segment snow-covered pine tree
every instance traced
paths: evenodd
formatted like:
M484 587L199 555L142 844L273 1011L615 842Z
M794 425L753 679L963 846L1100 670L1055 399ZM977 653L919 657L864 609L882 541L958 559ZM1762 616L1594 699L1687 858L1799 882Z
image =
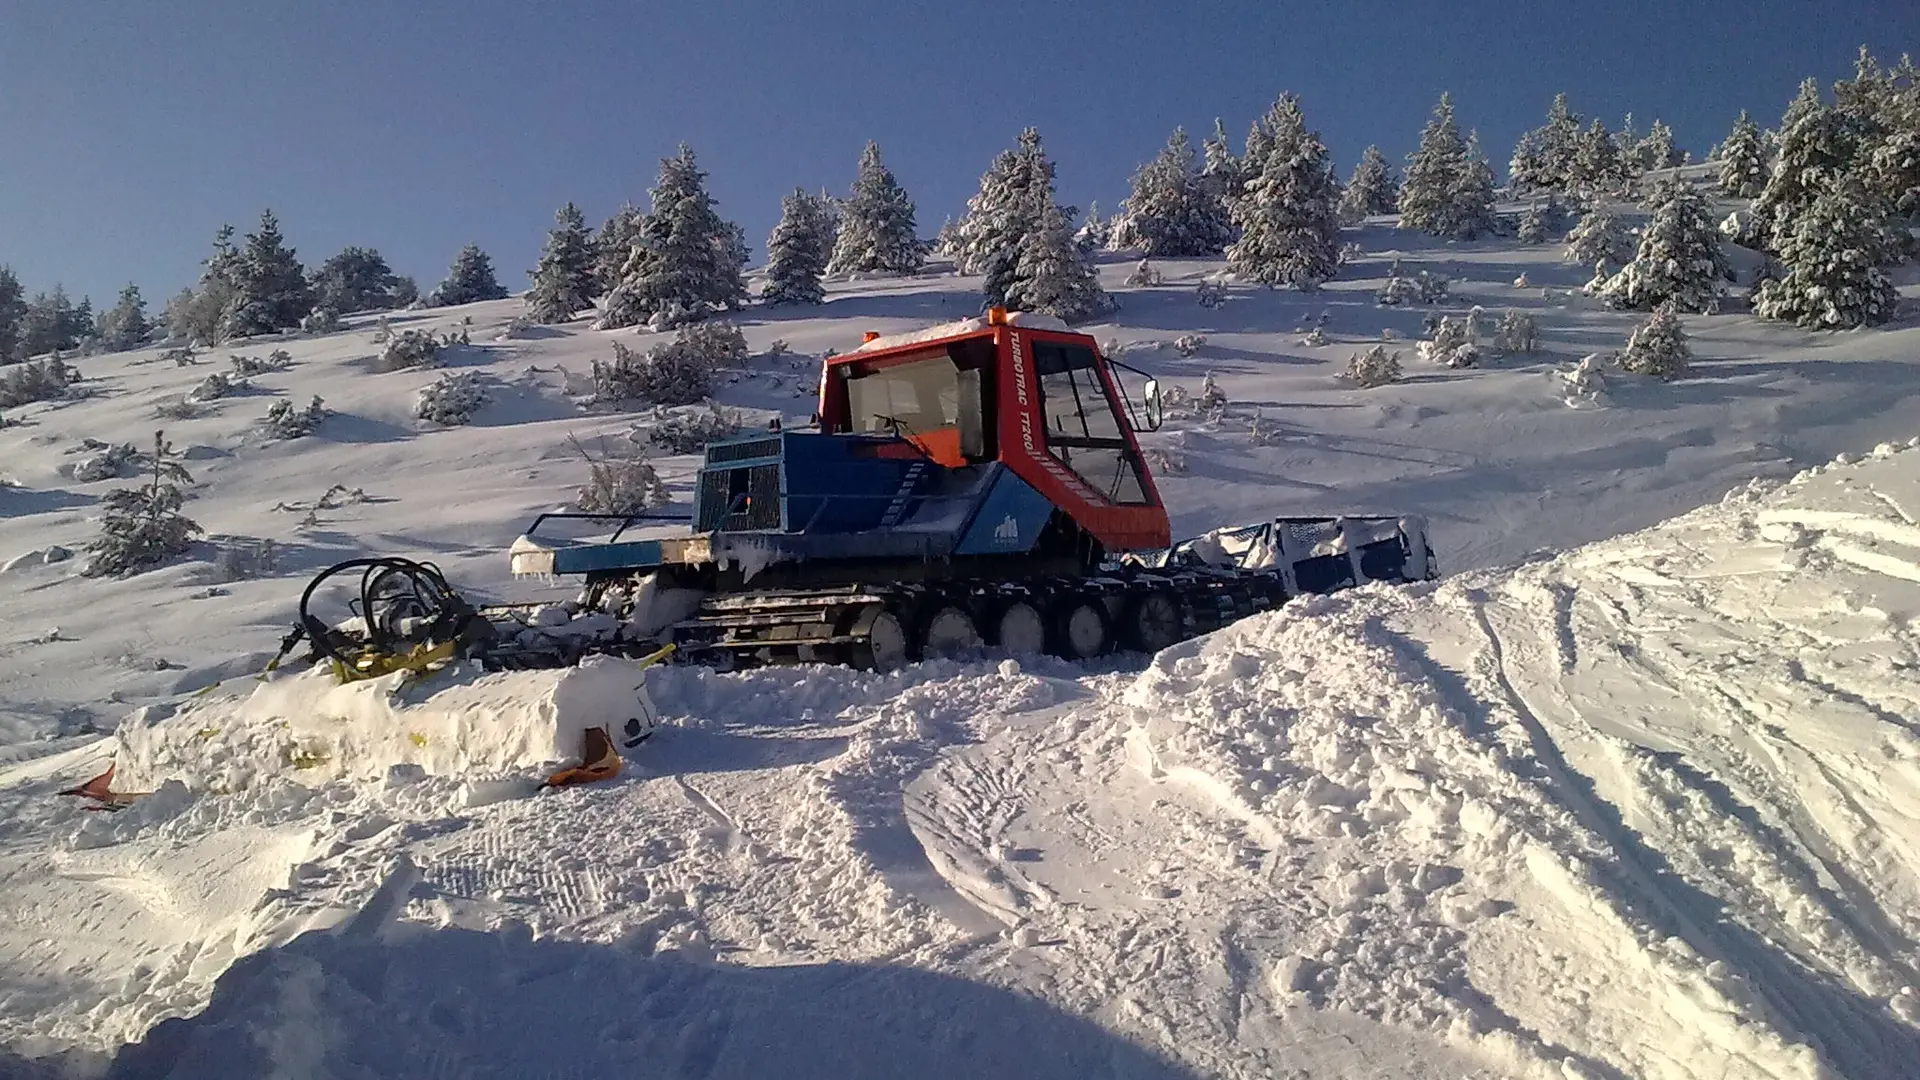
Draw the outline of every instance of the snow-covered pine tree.
M742 271L746 261L745 243L737 225L720 218L705 187L706 174L698 168L692 150L683 145L674 156L662 160L656 186L650 190L651 210L640 222L639 233L600 324L608 328L632 323L609 320L617 313L633 317L635 321L653 321L657 316L669 325L700 320L715 310L734 310L747 297Z
M1035 229L1043 210L1054 201L1054 168L1044 151L1038 131L1030 127L1021 133L1016 147L997 156L981 179L979 190L968 202L968 212L959 227L959 261L963 272L984 274L983 289L987 306L1003 305L1025 237ZM1073 216L1063 209L1063 218Z
M1566 191L1581 138L1581 118L1571 111L1564 93L1556 94L1549 108L1547 122L1539 131L1542 172L1546 187Z
M1009 309L1051 315L1070 323L1084 321L1112 311L1114 305L1110 296L1101 288L1090 265L1075 244L1064 210L1049 200L1043 206L1033 230L1024 238L1003 300Z
M103 499L102 535L86 546L91 557L82 571L84 576L126 575L158 563L187 550L202 527L180 513L185 501L181 485L192 481L189 473L176 459L161 432L156 432L148 482L140 488L111 490Z
M1683 158L1676 146L1670 128L1656 118L1651 125L1647 134L1635 148L1634 163L1637 170L1641 172L1675 167L1682 163Z
M1445 234L1461 240L1473 240L1494 231L1494 203L1495 175L1480 149L1477 132L1471 132L1466 143L1466 163L1453 192L1448 218L1449 230Z
M430 303L437 308L505 298L509 292L496 281L490 258L475 244L469 243L462 248L452 263L447 276L431 294Z
M829 260L827 211L819 199L797 187L793 192L783 198L781 218L767 240L768 262L761 297L767 304L818 304L825 298L821 280Z
M1606 265L1610 275L1613 269L1623 265L1633 256L1635 245L1625 226L1614 212L1603 204L1595 203L1581 218L1567 237L1565 257L1570 262L1583 266Z
M1622 176L1621 156L1614 139L1600 120L1594 119L1578 140L1568 174L1567 185L1570 192L1591 195L1612 193L1620 189Z
M1883 69L1863 45L1856 66L1855 78L1835 84L1836 107L1861 119L1873 135L1869 146L1862 147L1862 178L1868 190L1879 195L1896 218L1920 219L1920 70L1907 55L1892 69Z
M1109 245L1113 231L1113 221L1100 215L1098 202L1090 202L1085 218L1074 234L1075 243L1082 253L1090 255L1094 252L1104 249Z
M1337 214L1342 222L1353 225L1368 215L1394 213L1398 199L1397 185L1386 160L1377 146L1368 145L1341 193Z
M541 323L563 323L590 308L599 293L592 236L579 209L569 201L555 214L556 227L550 231L539 264L529 273L530 285L526 298L529 318Z
M924 246L917 237L914 204L883 163L877 143L869 141L861 156L849 197L840 206L839 226L826 273L833 274L880 272L906 274L918 271L924 260Z
M1725 141L1720 145L1719 189L1723 195L1749 199L1756 196L1764 189L1768 174L1766 159L1762 148L1759 126L1742 109Z
M1191 257L1219 254L1233 237L1226 205L1196 169L1195 155L1183 128L1175 128L1166 146L1150 161L1137 168L1131 179L1129 196L1123 201L1112 230L1111 243L1117 248L1137 248L1150 257Z
M604 222L593 238L596 275L603 295L620 283L622 269L630 255L634 241L638 238L640 222L645 215L630 203L625 203Z
M1515 194L1526 195L1549 187L1548 173L1541 145L1541 132L1537 129L1531 129L1522 133L1509 162L1509 187Z
M233 276L235 290L225 313L224 328L229 337L253 336L296 327L313 308L313 296L304 271L293 250L285 246L277 219L269 209L263 212L257 230L247 236L236 261Z
M1782 273L1755 285L1752 302L1755 313L1763 317L1793 321L1802 326L1819 329L1844 329L1885 322L1893 316L1899 297L1883 267L1895 261L1894 238L1882 212L1883 200L1856 175L1841 174L1820 190L1810 205L1786 219L1774 235Z
M1803 109L1789 109L1799 118L1781 133L1779 151L1765 187L1751 207L1755 226L1775 253L1793 227L1793 219L1811 206L1821 193L1841 176L1863 171L1869 155L1863 151L1873 137L1869 120L1817 103Z
M1809 114L1822 107L1822 97L1818 82L1812 76L1802 80L1795 96L1784 110L1780 124L1776 130L1782 137Z
M52 292L37 294L26 305L18 324L17 354L22 359L72 347L74 343L70 336L75 319L75 310L62 285L56 284Z
M1309 291L1337 274L1339 225L1336 209L1337 191L1327 150L1317 134L1308 130L1296 97L1284 93L1267 115L1266 128L1272 139L1261 173L1248 180L1245 193L1234 209L1234 222L1241 236L1227 251L1229 267L1244 279Z
M342 314L366 311L389 310L401 306L399 278L395 276L384 258L376 249L350 246L324 261L310 279L314 308L327 308Z
M115 306L101 314L97 322L96 333L103 347L110 351L126 351L137 347L145 341L153 328L146 315L145 304L138 285L129 283L121 292Z
M1540 202L1535 201L1527 203L1518 222L1517 238L1522 244L1544 244L1549 238L1546 205Z
M1203 141L1203 162L1201 174L1206 187L1222 205L1229 206L1240 197L1244 188L1245 177L1241 161L1232 152L1228 137L1220 118L1215 118L1214 133Z
M1721 248L1719 234L1704 197L1686 182L1670 178L1660 181L1652 195L1653 217L1641 231L1635 257L1601 287L1600 293L1612 306L1645 310L1669 303L1682 310L1703 313L1715 311L1724 292L1728 266Z
M0 366L16 359L18 342L19 324L25 309L24 290L16 275L9 266L0 265Z
M1631 332L1627 345L1618 358L1623 371L1654 376L1670 381L1686 374L1692 357L1685 332L1672 304L1661 304L1654 309L1644 321Z
M78 345L83 345L95 336L95 322L96 316L90 297L83 295L81 302L73 308L63 336Z
M1418 148L1409 157L1401 187L1399 202L1400 227L1424 231L1437 236L1456 236L1460 223L1457 218L1460 195L1469 171L1468 150L1456 123L1450 95L1443 94L1422 132Z

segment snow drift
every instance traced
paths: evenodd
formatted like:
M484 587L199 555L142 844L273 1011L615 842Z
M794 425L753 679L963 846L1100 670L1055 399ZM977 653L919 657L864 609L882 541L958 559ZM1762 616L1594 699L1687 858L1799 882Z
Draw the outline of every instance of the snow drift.
M292 778L313 786L337 779L378 780L395 766L414 766L428 774L495 774L536 769L580 757L584 729L604 726L617 740L652 730L657 718L638 664L609 657L592 657L573 669L484 674L455 667L417 680L403 673L339 685L324 666L257 684L245 697L200 699L175 710L143 708L126 719L115 732L116 788L149 791L171 779L194 791L229 793L257 785L264 779Z

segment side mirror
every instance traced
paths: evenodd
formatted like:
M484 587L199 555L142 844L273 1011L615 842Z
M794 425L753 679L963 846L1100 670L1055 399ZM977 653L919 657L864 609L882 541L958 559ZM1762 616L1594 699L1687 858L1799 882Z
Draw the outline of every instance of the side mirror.
M1148 378L1143 386L1144 408L1147 430L1156 431L1161 427L1163 420L1163 406L1160 388L1157 379Z

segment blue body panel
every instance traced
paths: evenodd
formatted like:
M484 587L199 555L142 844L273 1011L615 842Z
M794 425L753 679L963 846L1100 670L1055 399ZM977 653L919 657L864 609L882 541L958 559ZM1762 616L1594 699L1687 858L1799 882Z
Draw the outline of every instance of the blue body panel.
M560 546L554 547L553 572L557 574L584 574L592 572L658 567L663 561L662 543L657 540L636 540L609 543Z
M1011 471L1001 468L980 507L954 549L954 553L960 555L1021 553L1032 549L1053 510L1051 502Z

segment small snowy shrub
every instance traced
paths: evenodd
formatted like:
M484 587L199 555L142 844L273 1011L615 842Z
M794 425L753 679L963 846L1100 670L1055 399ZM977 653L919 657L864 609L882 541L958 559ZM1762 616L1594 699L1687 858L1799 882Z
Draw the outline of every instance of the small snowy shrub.
M57 356L36 361L31 361L14 366L0 373L0 408L13 408L36 402L56 400L69 396L72 383L78 378L78 373Z
M318 335L334 333L343 328L340 313L332 307L322 306L315 308L300 321L301 332Z
M1523 244L1545 244L1549 237L1549 227L1548 212L1542 204L1535 203L1527 206L1519 218L1516 229L1516 238Z
M1200 349L1206 345L1207 341L1206 336L1195 333L1188 333L1176 338L1172 344L1174 351L1183 357L1189 358L1197 354Z
M1465 325L1469 339L1476 342L1487 332L1487 317L1483 307L1475 305L1470 310L1467 316Z
M279 552L274 540L265 538L259 539L236 537L221 544L214 561L216 580L227 583L258 578L269 575L278 569Z
M1143 449L1142 453L1151 472L1157 475L1185 475L1188 470L1184 433L1176 433L1160 445Z
M199 362L195 350L189 345L168 349L161 354L158 359L161 362L171 361L177 367L183 367L195 365Z
M723 367L743 368L751 354L743 332L734 323L722 321L704 321L681 328L670 348L687 350L703 358L716 369Z
M1513 280L1513 287L1517 289L1526 289L1532 287L1527 275L1523 272Z
M390 340L394 333L391 321L388 317L382 315L375 325L371 338L372 344L385 344Z
M247 388L247 384L244 378L233 378L225 373L215 372L204 378L187 396L186 400L195 403L202 403L220 399Z
M1197 286L1196 299L1201 307L1210 310L1220 308L1226 303L1227 298L1225 286L1214 282L1202 282Z
M296 409L289 401L281 400L274 403L262 421L262 429L268 438L274 440L286 440L310 435L316 430L327 414L322 398L316 395L305 409Z
M1341 246L1338 252L1337 259L1338 264L1343 267L1356 262L1364 255L1364 250L1361 245L1356 242L1347 242Z
M1685 375L1692 357L1684 330L1672 304L1661 304L1632 333L1619 358L1619 367L1628 372L1656 376L1667 382Z
M478 373L465 372L444 375L419 391L414 412L416 419L444 426L456 426L468 423L474 414L490 403L490 396Z
M1422 269L1414 280L1415 291L1420 302L1430 305L1436 304L1449 298L1450 278Z
M1370 389L1399 381L1403 375L1399 352L1388 352L1384 346L1375 346L1362 353L1355 353L1350 357L1347 369L1337 377L1360 388Z
M738 410L723 409L716 403L709 402L707 407L675 411L657 410L654 423L647 433L648 442L669 454L688 454L702 451L708 443L736 435L742 430L743 418Z
M1504 313L1494 333L1493 349L1501 355L1530 354L1536 352L1539 346L1539 336L1536 323L1531 315L1511 309Z
M140 488L110 491L103 500L102 534L85 548L92 556L82 570L84 576L127 575L187 551L194 535L204 530L180 513L185 498L180 485L192 481L185 468L176 462L161 433L156 431L148 483Z
M1162 285L1162 276L1157 268L1153 267L1148 259L1143 258L1136 266L1134 270L1124 279L1123 284L1129 287L1145 287Z
M124 443L105 447L75 464L72 475L75 482L86 483L119 478L130 475L145 467L146 463L142 455L132 443ZM93 447L101 445L94 442Z
M642 356L618 342L614 343L615 356L612 361L594 361L592 366L593 398L594 403L614 405L633 402L672 406L697 402L711 396L716 364L710 355L688 347L683 338L672 343L656 346Z
M184 397L167 399L154 406L154 418L177 421L186 421L200 418L206 415L208 411L202 404Z
M495 340L503 342L523 338L537 323L535 319L528 315L515 315L496 335Z
M585 513L631 515L659 507L670 501L670 494L643 452L630 444L625 451L596 458L574 439L575 446L590 464L589 481L579 489L575 504Z
M438 365L444 344L430 332L416 329L408 329L388 336L376 366L379 371L390 372L418 368L430 368Z
M1209 371L1204 375L1197 403L1202 415L1217 419L1224 411L1228 403L1227 396L1214 380L1213 373Z
M1585 356L1574 368L1559 373L1563 383L1563 393L1568 407L1592 406L1605 399L1607 387L1603 371L1606 358L1603 354L1596 353Z
M1318 347L1329 344L1329 339L1321 327L1315 326L1302 341L1303 346Z
M1279 423L1266 421L1262 410L1256 406L1254 415L1250 422L1249 440L1253 446L1270 446L1279 445L1284 439L1284 429Z
M1437 324L1430 339L1419 343L1418 352L1422 359L1443 366L1457 368L1477 366L1480 357L1478 348L1472 341L1466 323L1444 316Z
M276 372L284 371L291 367L291 355L283 350L275 350L264 359L241 355L230 355L230 366L233 376L243 378Z
M1418 291L1413 282L1403 274L1399 261L1396 259L1389 269L1388 278L1376 295L1377 303L1382 306L1401 306L1414 301L1418 296Z

